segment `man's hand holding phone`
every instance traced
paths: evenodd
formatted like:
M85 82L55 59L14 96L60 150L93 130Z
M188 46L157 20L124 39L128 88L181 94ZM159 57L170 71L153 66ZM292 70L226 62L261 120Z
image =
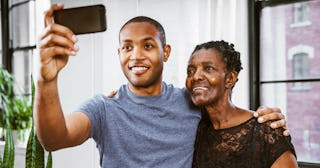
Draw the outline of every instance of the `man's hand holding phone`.
M40 58L40 67L38 79L44 82L49 82L56 79L59 72L63 67L67 64L69 56L74 56L80 48L76 44L77 40L78 41L74 33L67 27L54 23L53 16L54 11L60 10L65 7L61 4L55 4L50 7L50 9L45 12L44 20L45 24L45 28L39 38L38 45L39 52Z

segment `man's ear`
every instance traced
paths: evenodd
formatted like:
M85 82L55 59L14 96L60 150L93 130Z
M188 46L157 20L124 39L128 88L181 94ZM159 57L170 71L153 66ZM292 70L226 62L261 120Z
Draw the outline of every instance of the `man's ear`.
M234 71L227 73L225 81L226 81L225 83L225 87L227 88L231 88L229 89L233 88L235 84L238 80L238 73Z
M171 51L171 46L167 44L163 47L164 53L164 59L163 57L164 62L168 62L167 61L170 55Z

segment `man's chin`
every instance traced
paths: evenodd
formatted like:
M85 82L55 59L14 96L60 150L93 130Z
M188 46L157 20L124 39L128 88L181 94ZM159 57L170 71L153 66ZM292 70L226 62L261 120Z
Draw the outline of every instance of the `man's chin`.
M143 88L150 87L152 85L151 82L145 81L147 80L143 80L139 79L141 80L130 80L130 84L134 87L139 88Z

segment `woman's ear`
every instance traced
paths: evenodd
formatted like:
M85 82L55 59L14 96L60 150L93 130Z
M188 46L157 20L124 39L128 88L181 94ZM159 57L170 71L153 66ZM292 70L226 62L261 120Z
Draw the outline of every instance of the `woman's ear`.
M164 56L163 60L165 63L168 59L170 55L171 51L171 46L167 44L163 47L164 52Z
M238 80L238 73L234 71L230 72L226 75L226 78L225 87L229 89L229 88L233 88L235 84Z

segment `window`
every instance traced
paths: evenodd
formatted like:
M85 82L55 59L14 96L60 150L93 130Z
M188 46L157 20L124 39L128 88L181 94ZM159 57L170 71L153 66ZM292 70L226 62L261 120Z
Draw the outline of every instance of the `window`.
M2 34L0 33L0 66L4 65L2 63L3 56L1 55L3 55L2 52ZM3 141L4 139L3 132L2 134L2 129L0 129L0 141ZM2 18L1 16L0 18L0 31L1 33L2 31ZM2 17L2 3L1 5L0 12L0 13Z
M35 4L34 0L19 1L15 1L11 0L9 4L10 11L9 12L9 22L10 36L12 55L11 59L12 67L12 73L14 74L18 88L16 88L16 93L20 93L29 94L31 93L31 85L30 87L31 77L30 77L32 70L32 63L34 51L36 47L35 44L35 39L36 34L35 29Z
M252 32L250 39L251 45L249 45L250 49L250 77L251 81L250 96L250 105L252 109L256 109L260 105L264 105L272 107L280 107L282 111L286 116L287 124L290 129L293 143L296 151L298 161L300 167L320 167L320 131L319 127L320 113L318 112L320 108L320 76L320 55L315 53L320 52L320 40L314 37L320 37L319 26L320 28L320 22L317 22L320 15L320 1L312 1L300 0L292 2L285 0L263 0L254 2L251 7L251 14L255 16L249 20L250 26L254 25L250 32ZM301 23L308 23L308 26L302 26Z
M293 11L292 22L293 24L300 23L308 22L309 20L309 3L307 2L303 3L296 3L292 5L292 13Z
M2 66L2 58L3 60L2 55L3 55L2 52L2 34L0 33L0 66ZM0 17L0 32L3 32L2 31L2 17ZM2 16L2 11L0 8L0 13Z
M309 58L307 54L305 53L298 53L293 56L293 63L292 61L293 67L293 79L298 79L305 78L309 77L310 71ZM297 82L293 83L293 88L298 89L302 89L306 88L307 89L309 85L309 83L305 82Z
M0 65L7 69L11 73L14 75L16 84L15 93L17 95L26 94L27 96L31 96L31 88L30 86L33 55L35 48L35 9L35 0L1 0L1 53L1 57ZM0 131L0 135L2 134Z

